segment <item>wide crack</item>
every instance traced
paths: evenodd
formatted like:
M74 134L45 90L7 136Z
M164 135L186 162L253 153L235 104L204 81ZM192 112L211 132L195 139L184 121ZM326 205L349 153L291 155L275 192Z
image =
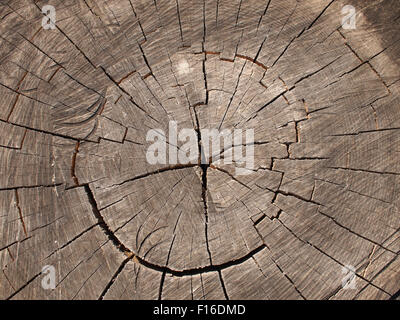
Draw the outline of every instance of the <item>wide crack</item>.
M197 134L198 142L198 156L199 154L198 162L201 172L202 193L201 196L203 202L205 218L205 235L207 251L209 255L210 264L212 265L212 257L211 252L209 247L208 234L208 224L209 220L208 213L207 197L208 193L207 186L207 171L210 166L210 161L206 161L206 156L204 153L204 149L202 145L202 140L201 133L198 116L196 111L196 107L193 107L194 116L196 121L195 128Z

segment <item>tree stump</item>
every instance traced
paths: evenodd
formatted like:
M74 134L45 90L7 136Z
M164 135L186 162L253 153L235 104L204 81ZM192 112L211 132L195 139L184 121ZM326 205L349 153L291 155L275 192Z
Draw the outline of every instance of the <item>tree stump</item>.
M397 0L282 0L225 0L211 1L161 0L11 0L0 1L0 158L1 164L0 187L0 299L395 299L399 297L400 271L400 6ZM224 162L230 149L220 145L207 163L200 161L205 149L204 129L254 131L254 141L231 146L254 148L254 167L246 174L236 175L240 162ZM171 124L194 131L199 158L187 163L172 162L174 155L185 155L184 141L171 139ZM167 162L149 163L148 152L153 142L148 139L149 132L159 132L165 140ZM47 4L55 8L55 17L50 19L50 10L42 10Z

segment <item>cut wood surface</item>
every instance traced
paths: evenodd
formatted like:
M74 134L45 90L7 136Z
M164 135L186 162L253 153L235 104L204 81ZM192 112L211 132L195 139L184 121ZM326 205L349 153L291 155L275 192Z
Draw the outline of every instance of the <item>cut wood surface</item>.
M0 0L0 299L400 299L400 4L398 0L102 0ZM239 163L223 163L227 150L221 147L211 164L150 164L145 155L151 143L145 139L150 129L168 132L170 121L196 132L196 147L204 151L201 129L254 130L254 167L249 175L235 175ZM352 5L356 10L356 29L342 28L343 6ZM52 4L56 11L55 29L43 29L43 6ZM42 268L53 265L55 272L55 289L44 288ZM354 267L352 287L342 282ZM183 144L170 142L169 148L181 153Z

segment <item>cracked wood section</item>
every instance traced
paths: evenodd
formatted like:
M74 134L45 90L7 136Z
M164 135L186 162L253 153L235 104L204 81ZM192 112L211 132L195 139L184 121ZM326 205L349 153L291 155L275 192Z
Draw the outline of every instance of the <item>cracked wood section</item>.
M68 0L1 0L0 11L0 299L399 299L400 279L400 37L398 0L284 0L203 1L185 0ZM169 122L176 121L178 128L195 130L197 151L206 150L202 129L229 130L254 129L254 167L247 176L235 174L241 163L225 163L232 148L212 150L210 163L202 164L197 160L184 164L168 163L151 165L146 159L148 130L158 130L168 149L185 156L184 142L168 140ZM357 9L355 31L341 28L341 9L350 3ZM43 5L54 5L57 17L55 30L42 29ZM48 264L55 267L55 290L44 290L42 268ZM342 288L347 267L355 268L355 288Z

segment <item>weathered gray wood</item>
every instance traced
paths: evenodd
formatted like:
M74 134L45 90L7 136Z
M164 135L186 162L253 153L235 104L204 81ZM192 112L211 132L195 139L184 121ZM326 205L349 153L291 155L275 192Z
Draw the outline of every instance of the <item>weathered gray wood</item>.
M400 143L400 27L400 7L397 0L338 0L286 1L104 0L2 0L0 10L0 299L398 299L400 286ZM145 134L152 129L168 133L170 120L196 132L196 149L205 150L201 129L254 129L254 168L246 175L236 175L237 163L224 163L231 149L213 150L211 163L151 164L145 159L149 144ZM56 30L42 29L42 6L50 4L56 8ZM350 4L356 8L357 29L342 29L342 7ZM44 289L42 267L49 265L55 267L55 289ZM348 268L354 268L355 288L342 287ZM170 143L167 147L182 153L183 142Z

